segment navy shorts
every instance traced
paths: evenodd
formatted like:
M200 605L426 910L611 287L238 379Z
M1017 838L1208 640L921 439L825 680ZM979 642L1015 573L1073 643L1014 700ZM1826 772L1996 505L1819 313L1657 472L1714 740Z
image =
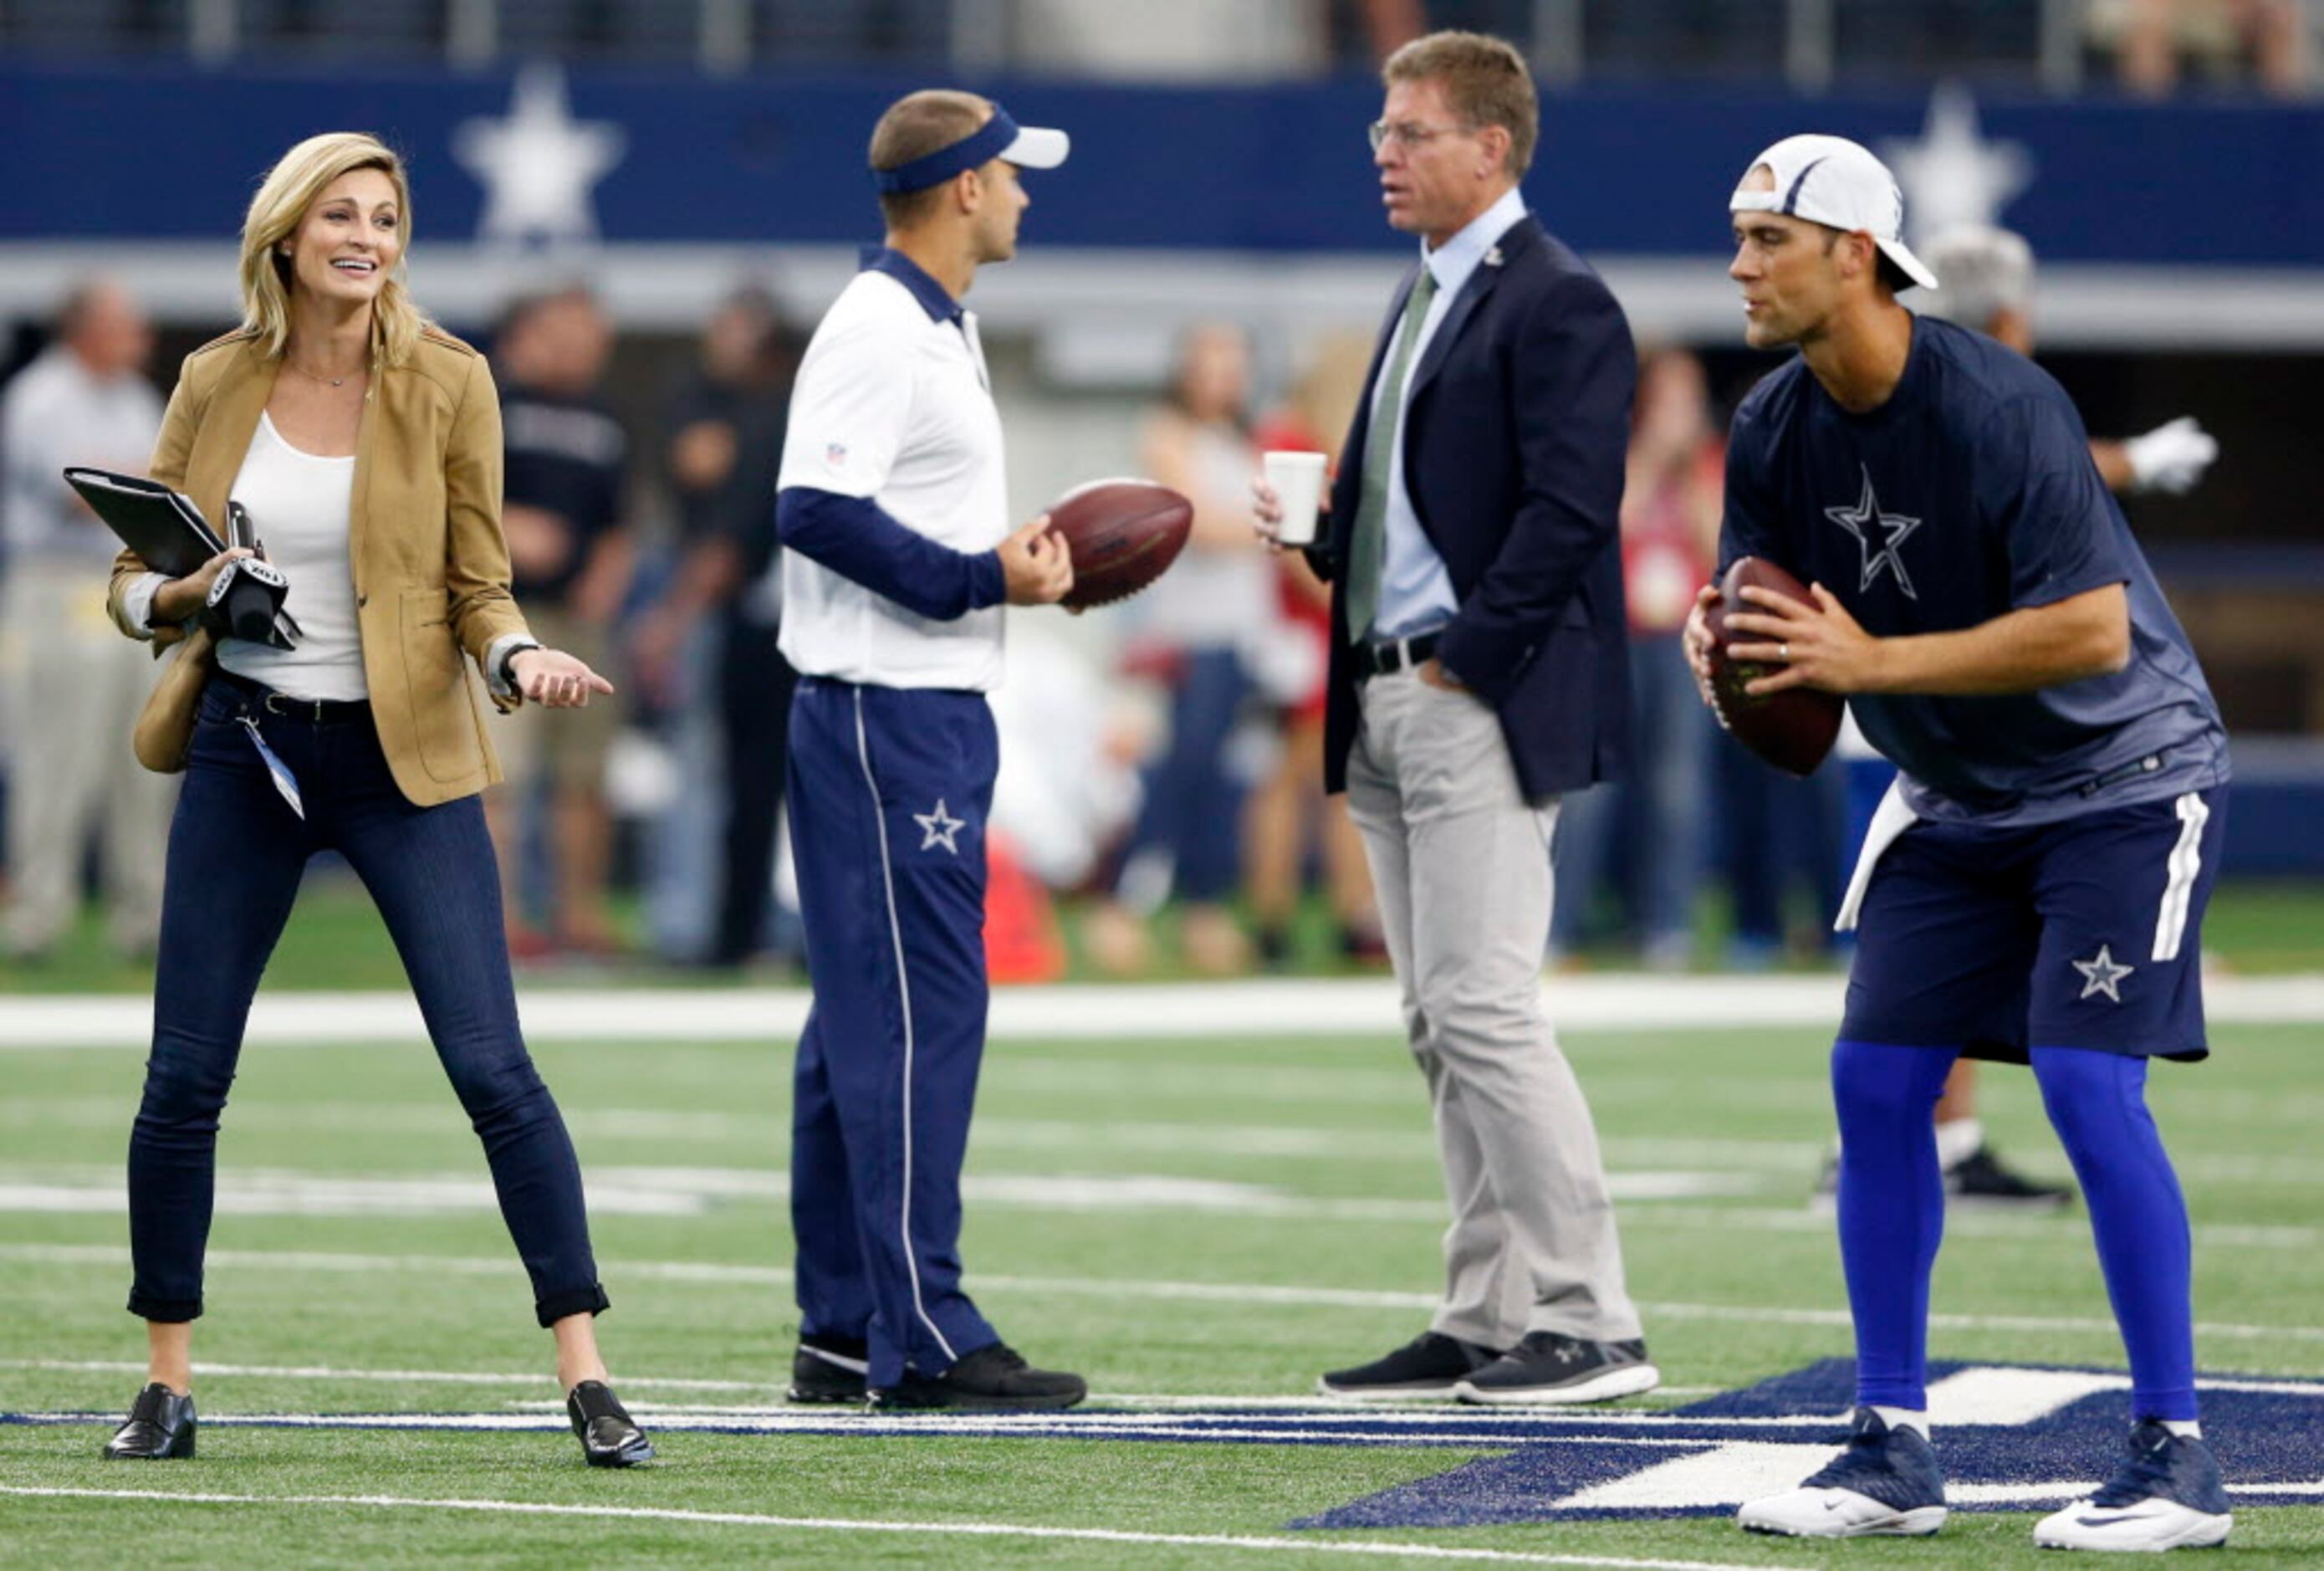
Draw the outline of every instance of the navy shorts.
M1908 827L1880 856L1865 892L1841 1034L1844 1040L1962 1049L1966 1056L2025 1062L2031 1047L2067 1047L2190 1060L2208 1056L2200 988L2200 923L2216 877L2224 830L2224 787L2146 803L2096 810L2056 823L2014 827L1923 821Z

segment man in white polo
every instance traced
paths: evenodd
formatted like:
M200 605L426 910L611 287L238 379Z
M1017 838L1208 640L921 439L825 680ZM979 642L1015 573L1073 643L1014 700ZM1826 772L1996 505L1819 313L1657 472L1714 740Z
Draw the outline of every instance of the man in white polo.
M1002 676L1002 604L1055 604L1072 587L1070 556L1042 518L1010 531L1001 429L974 323L960 304L981 264L1011 258L1026 198L1018 170L1061 165L1069 145L1061 131L1019 127L990 100L958 91L922 91L891 106L874 130L869 156L888 235L823 319L798 373L780 476L777 516L785 555L782 652L802 676L791 712L788 804L815 1001L796 1056L791 1171L800 1343L793 1364L792 1400L982 1410L1067 1408L1087 1393L1079 1376L1032 1369L1000 1338L961 1287L959 1187L989 1002L982 943L986 827L998 762L994 724L984 696Z

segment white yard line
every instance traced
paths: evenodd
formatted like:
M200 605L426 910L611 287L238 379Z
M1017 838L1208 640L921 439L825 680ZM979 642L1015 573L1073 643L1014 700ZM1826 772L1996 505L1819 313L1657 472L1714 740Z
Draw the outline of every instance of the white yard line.
M977 1273L969 1283L981 1292L1315 1308L1434 1309L1440 1301L1436 1293L1251 1284L1034 1277ZM383 1271L521 1278L521 1268L512 1258L212 1249L207 1261L215 1268L370 1274ZM607 1262L609 1277L764 1287L788 1286L793 1279L787 1269L714 1262L614 1261ZM1638 1306L1647 1316L1849 1328L1847 1310L1650 1301ZM2113 1340L2120 1334L2112 1319L2092 1317L1932 1314L1932 1329L2094 1335ZM0 1261L126 1268L128 1250L115 1245L0 1243ZM2324 1326L2273 1326L2213 1322L2196 1325L2198 1336L2236 1340L2282 1340L2324 1343Z
M1085 1425L1139 1420L1160 1409L1216 1416L1228 1420L1246 1415L1296 1414L1334 1425L1360 1423L1385 1428L1519 1421L1504 1410L1449 1403L1388 1406L1335 1401L1316 1394L1122 1392L1093 1392L1092 1405L1075 1410L1074 1422ZM547 1372L452 1371L235 1364L197 1362L194 1372L205 1379L536 1388L550 1383ZM1812 1417L1687 1418L1666 1409L1593 1408L1587 1409L1525 1409L1521 1421L1653 1425L1662 1423L1738 1427L1818 1421ZM624 1390L771 1395L784 1384L783 1373L770 1365L768 1378L753 1381L669 1377L622 1372L617 1382ZM141 1360L0 1359L0 1370L72 1373L141 1374L149 1367ZM740 1406L729 1404L640 1403L635 1410L694 1415L783 1416L822 1423L827 1417L794 1405ZM2324 1397L2324 1382L2202 1376L2198 1390ZM1721 1387L1663 1385L1652 1393L1660 1400L1692 1400L1720 1394ZM561 1402L514 1403L563 1412ZM921 1425L948 1421L918 1415L908 1422ZM1835 1408L1831 1420L1845 1420L1846 1409Z
M1019 1174L969 1173L961 1186L965 1198L982 1207L1089 1213L1148 1213L1360 1224L1411 1224L1440 1229L1447 1215L1443 1200L1306 1196L1280 1187L1170 1174ZM488 1178L229 1168L218 1177L213 1204L220 1215L411 1216L494 1212L499 1205ZM698 1215L735 1202L781 1202L789 1193L789 1175L762 1168L596 1166L589 1172L589 1199L593 1214L665 1217ZM83 1164L0 1166L0 1214L118 1214L127 1207L118 1168ZM1609 1176L1609 1187L1615 1198L1641 1205L1746 1194L1762 1187L1751 1174L1634 1169Z
M296 1381L535 1387L554 1386L553 1372L509 1372L359 1369L322 1366L265 1366L198 1362L192 1367L203 1378L242 1378ZM624 1389L765 1394L783 1383L774 1375L759 1382L669 1378L624 1373L619 1383ZM150 1367L145 1362L42 1359L0 1359L0 1369L62 1372L143 1373Z
M1354 1447L1500 1450L1520 1446L1603 1446L1604 1435L1545 1436L1511 1414L1500 1415L1499 1429L1475 1433L1411 1434L1360 1428L1321 1431L1309 1427L1230 1428L1145 1419L1093 1424L1076 1418L944 1419L923 1416L883 1417L842 1410L817 1414L687 1413L639 1407L636 1415L659 1431L779 1434L1143 1440L1231 1444L1330 1445ZM209 1428L432 1432L566 1433L570 1428L561 1409L551 1413L206 1413L201 1422ZM20 1424L117 1426L118 1413L74 1410L12 1414ZM1700 1450L1702 1437L1625 1434L1623 1443L1648 1448ZM1794 1419L1782 1421L1792 1429L1821 1420Z
M1021 1119L978 1115L973 1139L978 1151L1130 1151L1333 1162L1376 1161L1382 1154L1434 1158L1436 1137L1424 1127L1365 1131L1360 1160L1345 1128L1335 1124L1222 1123L1216 1121ZM1793 1174L1803 1188L1831 1148L1829 1141L1601 1135L1600 1146L1613 1168ZM594 1142L638 1141L695 1147L728 1141L761 1152L787 1138L788 1123L770 1101L764 1112L741 1113L676 1109L567 1107L563 1117L574 1136ZM231 1116L236 1130L441 1133L447 1129L447 1103L309 1101L271 1097L263 1102L236 1105ZM2324 1159L2219 1152L2172 1153L2182 1180L2324 1187ZM0 1104L0 1129L69 1127L125 1132L137 1107L136 1087L131 1085L115 1095L32 1098Z
M274 1366L202 1363L194 1364L195 1372L206 1379L240 1378L307 1382L537 1387L549 1382L549 1372L358 1369L332 1366ZM1107 1406L1148 1409L1198 1409L1227 1413L1286 1411L1335 1413L1391 1424L1429 1421L1424 1413L1337 1407L1315 1394L1279 1395L1099 1392L1093 1400ZM765 1380L745 1381L648 1376L624 1371L618 1382L622 1389L770 1394L784 1385L784 1375L773 1366ZM60 1372L143 1374L149 1366L141 1360L0 1359L0 1369ZM1667 1399L1693 1399L1718 1394L1723 1387L1657 1386L1655 1395ZM799 1410L792 1408L685 1407L668 1404L662 1411L788 1413ZM1446 1408L1434 1409L1437 1414L1464 1417L1478 1410ZM1106 1406L1081 1409L1086 1417L1103 1413ZM2324 1396L2324 1385L2313 1392Z
M995 990L990 1034L1000 1040L1397 1035L1397 992L1392 978L1270 980L1130 986L1056 986ZM1561 1029L1580 1031L1823 1028L1837 1024L1845 981L1841 975L1735 977L1601 974L1545 983L1544 997ZM804 988L703 991L669 990L530 991L521 1001L525 1028L535 1041L789 1041L804 1023L809 996ZM245 1039L253 1043L306 1044L425 1040L420 1014L409 992L367 993L273 993L259 996ZM150 997L59 995L0 998L0 1047L145 1048L152 1028ZM2324 975L2220 978L2205 982L2206 1015L2218 1023L2314 1023L2324 1020Z
M1567 1555L1448 1547L1394 1540L1310 1539L1255 1535L1154 1533L990 1522L877 1520L784 1517L767 1514L467 1499L432 1499L373 1495L263 1495L0 1485L0 1494L25 1497L157 1502L270 1507L323 1506L666 1522L807 1531L1040 1540L1574 1566L1628 1567L1638 1571L1786 1571L1778 1566L1627 1557Z
M1447 1215L1442 1199L1308 1197L1280 1187L1169 1174L1046 1175L982 1172L966 1176L963 1193L981 1207L1070 1213L1169 1214L1366 1225L1386 1224L1442 1228ZM494 1212L498 1203L489 1179L228 1168L219 1178L215 1204L219 1215L399 1217ZM1628 1228L1831 1237L1834 1221L1803 1206L1754 1206L1683 1204L1766 1187L1749 1173L1630 1169L1609 1175ZM733 1204L782 1201L789 1192L787 1174L759 1168L598 1166L589 1171L590 1204L600 1215L686 1218ZM117 1166L54 1164L0 1166L0 1214L111 1215L125 1211L126 1198ZM1946 1222L1952 1235L2049 1248L2086 1237L2086 1222L2075 1215L2025 1216L1968 1207ZM2293 1256L2324 1249L2324 1227L2203 1222L2193 1228L2193 1241L2207 1250L2255 1250Z

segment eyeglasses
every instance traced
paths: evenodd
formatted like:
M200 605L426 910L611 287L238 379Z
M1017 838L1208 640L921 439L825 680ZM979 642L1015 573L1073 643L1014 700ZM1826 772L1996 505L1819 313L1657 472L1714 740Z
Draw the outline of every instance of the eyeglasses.
M1449 134L1471 133L1477 128L1472 125L1430 127L1409 122L1391 123L1379 120L1366 127L1371 151L1378 152L1388 143L1393 141L1407 151L1414 151L1440 137Z

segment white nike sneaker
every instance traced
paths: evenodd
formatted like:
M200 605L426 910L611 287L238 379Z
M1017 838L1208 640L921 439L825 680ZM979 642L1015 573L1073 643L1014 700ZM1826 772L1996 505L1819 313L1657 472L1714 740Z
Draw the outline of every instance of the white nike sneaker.
M2094 1494L2043 1519L2034 1529L2034 1544L2044 1548L2152 1552L2181 1548L2209 1548L2226 1543L2233 1519L2215 1458L2201 1438L2172 1436L2160 1422L2149 1419L2135 1426L2130 1437L2130 1455L2106 1486Z
M1947 1517L1941 1470L1927 1439L1912 1428L1891 1429L1870 1408L1858 1409L1847 1448L1833 1462L1794 1490L1746 1503L1738 1511L1738 1525L1749 1531L1798 1537L1924 1536L1940 1530Z

